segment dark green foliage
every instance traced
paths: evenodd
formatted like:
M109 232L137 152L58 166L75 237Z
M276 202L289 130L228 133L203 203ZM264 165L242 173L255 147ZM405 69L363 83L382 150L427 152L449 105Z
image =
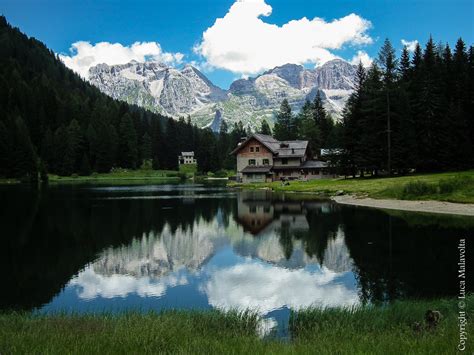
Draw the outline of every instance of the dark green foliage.
M29 136L27 127L21 117L16 117L14 125L14 150L11 151L13 159L15 163L13 169L13 177L26 178L32 181L37 181L38 176L37 157Z
M90 164L88 156L85 152L84 154L81 162L80 170L79 172L81 176L88 176L92 173Z
M219 136L207 130L201 130L183 118L176 121L109 98L70 70L49 50L40 42L26 36L8 24L5 18L0 17L0 177L31 178L36 177L38 155L47 172L59 175L90 174L92 170L102 173L108 172L114 167L133 169L140 167L145 160L151 160L154 169L177 169L177 159L181 151L201 151L204 160L202 168L216 171L224 167L230 169L235 168L235 158L227 154L238 142L235 137L245 135L242 125L234 132L223 131ZM200 150L199 141L204 141L207 146Z
M142 138L141 153L141 155L143 160L150 160L152 157L152 142L151 137L147 134L149 133L145 133Z
M436 186L433 185L422 181L414 181L406 184L403 189L403 194L407 196L420 196L429 194L434 193L436 193Z
M262 122L259 132L260 133L266 135L272 135L272 131L267 121L267 120L264 119Z
M293 116L292 111L287 99L284 99L281 104L280 109L276 116L276 122L274 128L274 135L276 139L281 140L291 140L296 138L297 134L297 130L295 117Z
M423 50L418 44L410 60L408 50L404 48L399 62L390 43L387 39L378 56L377 64L373 64L365 76L361 65L358 70L358 85L347 103L343 117L342 145L344 153L340 163L345 174L363 174L368 172L376 175L379 171L405 173L413 169L420 171L431 171L465 169L473 166L474 162L473 153L472 124L474 94L472 90L473 74L469 54L463 41L458 39L453 55L448 45L436 45L431 37Z
M119 144L119 153L121 161L121 167L135 169L136 167L138 151L137 148L137 136L132 120L131 116L127 113L121 119L120 125Z
M312 113L313 119L320 132L320 138L319 147L314 147L317 149L328 148L328 140L333 130L334 126L334 121L329 116L324 108L320 89L318 90L312 106Z

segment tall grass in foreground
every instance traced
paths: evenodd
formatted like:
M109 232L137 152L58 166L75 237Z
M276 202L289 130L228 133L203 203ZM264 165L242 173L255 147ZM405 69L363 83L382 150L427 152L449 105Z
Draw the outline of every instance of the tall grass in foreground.
M438 354L451 354L456 352L459 341L458 312L459 308L455 298L449 300L419 301L397 301L387 306L380 307L370 306L345 309L307 309L292 313L290 320L290 328L296 343L303 344L318 344L318 351L325 353L331 353L335 350L342 353L377 353L402 354L415 353ZM424 319L427 310L438 310L442 315L441 322L433 329L429 328ZM474 298L471 294L468 298L467 306L469 322L472 322ZM471 323L466 330L468 334L472 334L473 327Z
M136 313L92 315L38 315L11 313L0 315L0 354L16 353L91 354L167 353L200 354L252 354L283 353L324 354L419 354L451 354L456 352L459 336L457 299L453 298L448 300L422 301L401 301L382 307L366 307L347 309L309 309L293 312L290 318L291 341L260 339L257 335L259 316L250 312L216 312L177 311L144 314ZM414 322L423 322L425 312L429 309L440 311L443 317L439 325L434 329L412 330ZM474 296L469 296L467 301L468 323L466 330L469 338L473 329L472 323ZM468 340L467 354L472 353L472 340Z

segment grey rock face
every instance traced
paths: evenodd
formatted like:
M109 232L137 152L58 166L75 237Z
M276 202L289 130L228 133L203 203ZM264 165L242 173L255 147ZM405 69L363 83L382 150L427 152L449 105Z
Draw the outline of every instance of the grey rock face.
M162 63L152 62L140 63L133 61L127 64L109 66L103 63L90 69L89 81L103 92L114 98L175 118L190 115L194 123L201 127L205 126L217 129L217 121L224 120L231 126L241 120L245 127L257 128L265 118L272 125L274 118L274 114L278 110L282 100L287 98L294 112L298 112L306 100L313 100L318 89L322 91L326 109L336 120L340 118L344 106L355 85L356 67L347 62L337 59L328 62L315 69L306 69L302 65L288 64L273 68L254 78L240 79L233 82L227 92L216 86L197 69L189 65L180 70L168 67Z

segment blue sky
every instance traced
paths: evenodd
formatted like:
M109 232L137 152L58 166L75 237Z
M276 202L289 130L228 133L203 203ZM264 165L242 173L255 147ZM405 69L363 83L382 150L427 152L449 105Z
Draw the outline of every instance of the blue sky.
M1 0L0 10L14 26L18 26L25 33L42 41L56 52L68 56L68 65L79 72L87 73L87 66L102 60L111 64L131 58L154 58L179 67L187 63L195 64L215 83L225 89L234 80L243 76L255 75L264 70L289 61L301 63L308 67L314 67L334 57L368 61L375 56L384 38L388 37L397 49L402 49L401 40L425 42L430 34L438 41L449 42L452 46L460 35L470 46L474 39L473 17L474 19L474 1L407 0L397 1L361 1L244 0L236 5L234 0L147 1L143 0L126 1L58 0ZM91 45L78 45L74 53L69 52L72 44L83 41ZM95 45L100 42L106 42L100 48ZM202 37L207 30L207 38ZM132 48L135 42L141 43Z

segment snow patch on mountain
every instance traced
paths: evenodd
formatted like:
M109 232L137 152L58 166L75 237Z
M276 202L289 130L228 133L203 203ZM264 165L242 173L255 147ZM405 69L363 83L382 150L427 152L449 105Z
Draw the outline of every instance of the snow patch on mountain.
M233 82L227 92L216 86L197 69L189 64L180 70L169 67L162 63L154 62L141 63L134 61L127 64L110 66L101 64L91 68L89 72L89 80L103 92L114 98L141 106L152 111L176 118L190 115L193 122L202 127L210 127L215 131L223 119L231 126L241 120L245 127L257 128L265 118L271 125L283 99L288 100L294 112L298 112L307 100L313 100L319 89L323 94L324 104L328 112L336 119L340 118L346 101L355 87L356 67L345 61L336 59L314 69L308 69L296 64L287 64L273 68L254 78L240 79Z

